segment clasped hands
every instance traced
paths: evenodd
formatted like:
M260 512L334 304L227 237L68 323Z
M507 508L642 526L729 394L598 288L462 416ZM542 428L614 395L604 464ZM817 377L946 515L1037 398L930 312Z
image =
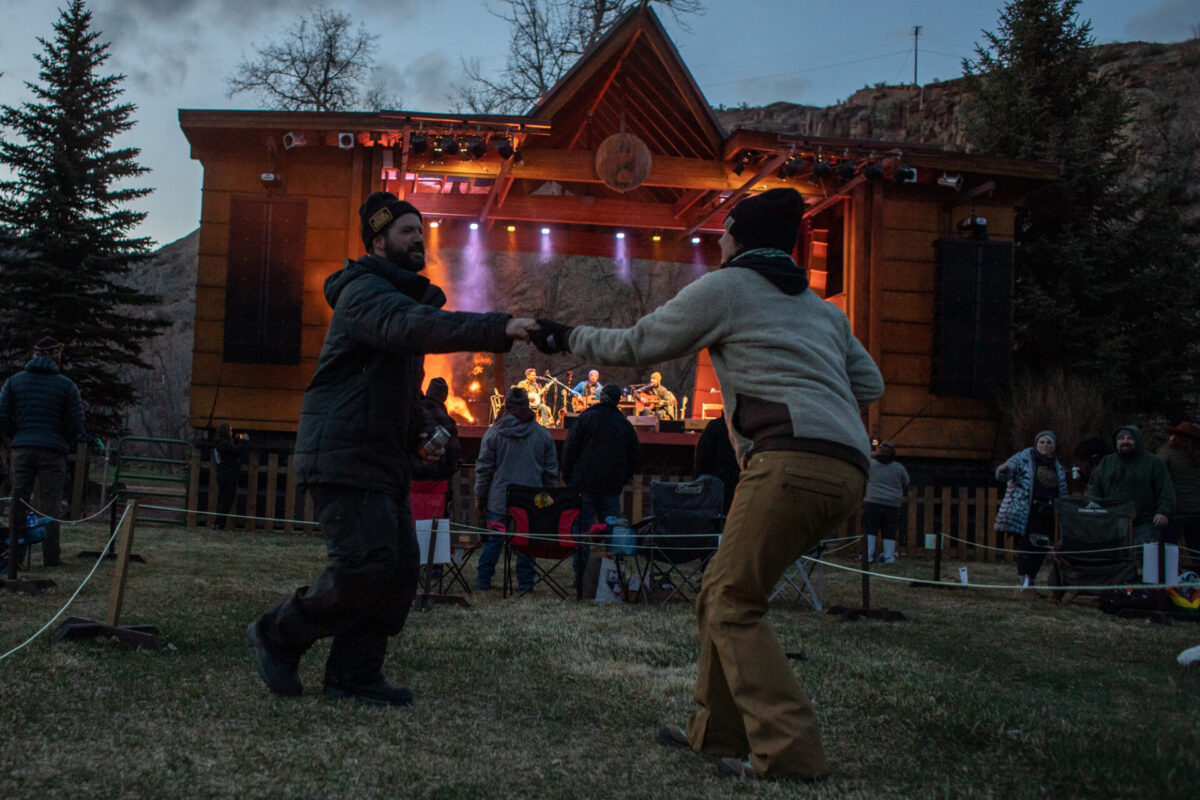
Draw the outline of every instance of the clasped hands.
M553 320L542 318L535 320L528 318L511 318L506 325L506 336L511 339L532 342L541 353L550 354L569 352L569 338L573 327Z

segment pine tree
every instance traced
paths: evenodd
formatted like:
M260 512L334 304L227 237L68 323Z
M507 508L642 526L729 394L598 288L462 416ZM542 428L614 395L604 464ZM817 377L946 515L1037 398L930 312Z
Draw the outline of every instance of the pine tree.
M984 32L985 46L976 47L977 61L963 61L968 87L974 98L968 108L967 131L972 150L993 155L1055 162L1061 169L1060 179L1031 194L1018 225L1014 309L1014 369L1034 380L1057 369L1084 371L1099 381L1115 410L1183 415L1195 365L1196 308L1196 264L1179 221L1179 203L1171 203L1170 183L1159 180L1135 184L1128 178L1135 151L1128 133L1132 106L1121 88L1101 76L1089 22L1077 17L1078 0L1011 0L1001 11L997 32Z
M26 83L34 99L19 106L0 106L0 163L11 169L12 180L0 181L0 348L0 375L6 376L22 368L38 338L52 334L66 345L63 370L75 381L88 408L89 430L104 434L120 431L123 409L137 401L133 389L120 375L130 368L147 368L140 355L143 344L168 324L129 313L131 309L156 303L159 299L134 288L136 267L149 254L150 240L131 233L147 214L124 207L151 190L124 184L148 172L137 163L138 148L112 146L115 138L133 127L134 105L120 102L124 76L98 74L109 57L108 47L91 28L92 16L82 0L71 0L54 25L54 40L38 39L43 51L34 55L41 68L38 83Z

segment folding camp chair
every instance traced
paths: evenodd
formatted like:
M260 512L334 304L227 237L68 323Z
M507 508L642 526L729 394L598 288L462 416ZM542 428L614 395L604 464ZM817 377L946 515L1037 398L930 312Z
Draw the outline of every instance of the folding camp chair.
M507 506L510 525L505 550L503 596L507 597L512 587L510 567L513 554L522 554L531 558L535 571L534 583L520 594L525 595L539 584L544 584L562 599L566 599L567 591L553 576L554 570L573 556L580 546L572 532L580 512L581 498L579 491L567 488L550 488L510 485L507 489ZM553 560L553 564L548 569L537 563L537 559Z
M1071 590L1071 586L1098 586L1126 584L1137 580L1137 568L1133 546L1133 520L1136 510L1133 503L1107 500L1094 500L1084 497L1068 497L1055 499L1056 539L1050 552L1051 561L1049 579L1050 586L1062 587L1055 599L1061 603L1064 590L1070 590L1072 597L1081 591ZM1095 589L1082 593L1099 594Z
M447 513L450 485L448 480L413 481L410 488L410 506L413 522L430 520L430 527L426 561L422 566L422 577L423 589L414 602L418 609L432 603L452 603L466 606L467 602L462 596L441 593L442 576L445 571L442 564L435 563L436 543L442 533L449 535L449 521ZM434 580L438 580L438 591L434 592Z
M768 598L768 602L774 602L777 597L784 596L791 590L796 592L797 598L806 601L816 611L823 611L823 566L822 559L827 541L822 539L818 544L793 563L783 574L773 593Z
M641 579L642 598L647 604L656 590L666 590L663 605L677 596L689 601L699 593L702 572L718 547L724 523L723 506L724 486L718 477L704 475L691 482L651 482L650 488L652 516L639 521L635 526L639 532L635 566Z

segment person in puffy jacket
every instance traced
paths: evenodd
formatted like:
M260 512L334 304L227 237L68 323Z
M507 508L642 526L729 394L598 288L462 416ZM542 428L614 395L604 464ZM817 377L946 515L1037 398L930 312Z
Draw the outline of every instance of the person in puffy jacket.
M1057 439L1053 432L1047 430L1037 433L1034 445L1013 455L997 468L995 473L997 480L1007 480L1006 491L996 517L995 530L1013 537L1017 554L1018 588L1015 595L1019 599L1033 599L1032 587L1051 543L1055 523L1054 500L1069 495L1064 469L1055 457Z
M11 525L23 540L28 512L34 511L40 515L55 518L62 516L62 503L67 477L67 457L84 434L83 406L76 384L60 372L63 347L54 337L46 336L36 343L33 357L22 371L9 378L0 389L0 431L11 443ZM60 522L46 523L42 548L43 566L50 567L61 565ZM39 487L36 503L31 506L29 501L35 481ZM22 554L10 562L15 566Z

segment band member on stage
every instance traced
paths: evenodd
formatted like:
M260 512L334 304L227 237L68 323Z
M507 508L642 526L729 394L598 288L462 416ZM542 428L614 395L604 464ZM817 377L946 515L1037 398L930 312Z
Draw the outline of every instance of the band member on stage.
M675 395L664 387L661 382L661 373L655 371L651 376L651 383L644 393L651 395L658 400L652 412L661 419L672 420L677 417L677 400Z
M553 427L553 416L549 406L541 402L539 393L535 392L528 393L530 407L534 414L535 420L544 427Z
M587 398L596 397L598 400L602 389L602 384L600 383L598 370L593 369L589 371L587 379L578 383L573 389L575 395Z
M541 393L541 385L537 377L536 369L528 367L525 371L525 378L516 384L516 386L525 390L527 394Z

